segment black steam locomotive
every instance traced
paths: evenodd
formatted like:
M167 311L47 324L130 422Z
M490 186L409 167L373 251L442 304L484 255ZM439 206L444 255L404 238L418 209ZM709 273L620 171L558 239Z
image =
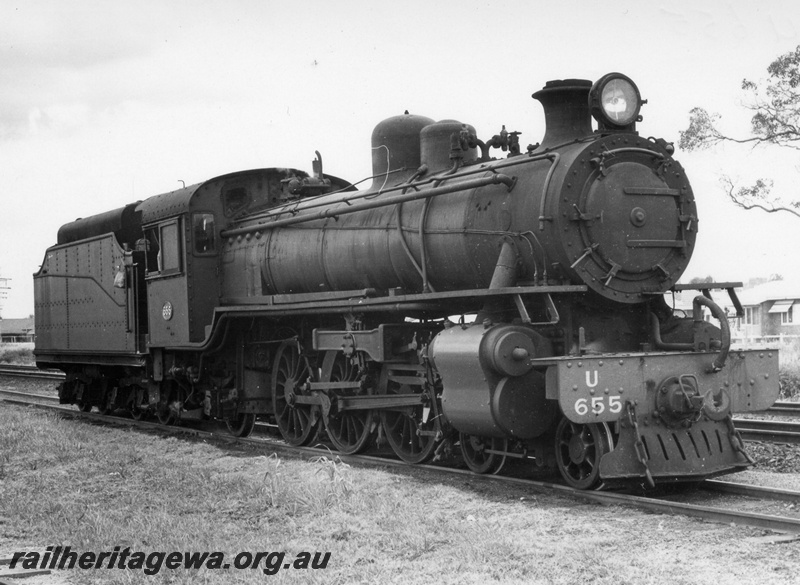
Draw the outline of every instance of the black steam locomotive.
M700 285L690 318L670 307L671 292L692 288L676 284L695 247L698 222L694 193L668 141L639 136L641 96L634 82L614 72L593 83L577 79L553 81L533 95L544 107L547 131L541 143L521 148L518 133L504 130L484 143L469 124L405 114L381 122L372 134L373 183L364 191L323 171L319 152L312 174L282 167L236 172L62 226L35 279L38 366L61 369L68 375L60 390L61 402L108 411L126 408L135 419L153 413L164 425L191 418L225 420L233 435L248 435L258 417L271 420L292 446L327 439L344 454L363 451L376 441L387 443L400 459L417 464L458 446L467 465L476 472L495 472L508 456L556 466L569 484L580 488L699 479L747 467L749 460L730 415L767 408L778 395L777 352L732 351L727 315L711 298L710 290L725 288L739 311L733 283ZM508 154L499 159L490 156L495 148Z

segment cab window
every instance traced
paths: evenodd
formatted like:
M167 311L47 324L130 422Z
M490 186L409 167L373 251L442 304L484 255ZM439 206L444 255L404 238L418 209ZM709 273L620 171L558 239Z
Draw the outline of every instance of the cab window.
M213 253L215 250L215 228L214 215L210 213L194 213L193 219L194 253L201 254Z
M136 250L145 253L145 261L147 274L159 272L158 263L160 249L158 233L155 228L144 230L144 237L136 242Z
M180 257L180 244L178 224L177 220L160 225L160 242L159 271L163 274L178 272L181 268Z

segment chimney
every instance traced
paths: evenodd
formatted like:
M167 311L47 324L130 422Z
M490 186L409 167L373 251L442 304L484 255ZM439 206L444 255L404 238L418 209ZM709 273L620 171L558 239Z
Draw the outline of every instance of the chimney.
M544 109L546 129L544 137L538 150L545 149L586 136L592 133L591 115L589 107L589 92L592 86L592 81L577 79L549 81L543 89L531 95L540 102Z

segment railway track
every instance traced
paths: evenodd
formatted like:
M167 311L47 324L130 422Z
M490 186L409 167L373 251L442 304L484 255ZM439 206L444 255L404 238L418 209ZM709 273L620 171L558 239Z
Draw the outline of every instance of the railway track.
M781 443L800 444L800 423L784 421L734 418L734 424L744 440L755 441L764 441Z
M53 572L48 569L27 569L17 568L11 572L6 572L5 567L9 566L12 561L10 558L0 558L0 581L0 585L15 585L18 583L25 583L20 579L49 575Z
M60 380L65 378L63 372L56 370L41 370L34 366L30 365L0 364L0 375L46 379ZM764 413L775 416L795 416L800 418L800 402L778 401Z
M559 495L606 505L613 505L671 515L682 515L719 523L753 527L776 532L800 535L800 519L712 505L702 505L679 501L669 497L598 491L581 491L561 484L518 477L491 475L477 475L467 470L431 464L411 466L401 461L376 455L345 455L337 453L337 457L347 463L356 465L413 469L429 473L460 475L474 481L486 481L520 485L534 492ZM214 430L194 426L165 426L158 423L92 413L81 412L73 407L58 405L56 397L4 390L0 390L0 400L21 404L26 404L57 411L67 416L82 420L90 420L116 426L133 427L162 433L190 435L206 440L249 445L269 450L283 456L307 459L330 456L330 450L325 447L292 447L267 436L253 436L246 438L235 438L229 435L218 424ZM735 497L755 498L761 501L776 501L800 504L800 493L721 481L706 480L697 485L704 491L719 492Z
M800 402L784 402L777 402L766 412L771 415L782 416L793 416L800 417Z
M800 444L800 422L792 422L776 420L764 420L748 418L735 418L734 422L744 440L774 442L792 444ZM63 372L50 370L40 370L34 366L2 364L0 368L0 375L51 380L64 380ZM796 417L800 419L800 402L784 402L775 402L771 408L764 412L765 415L783 417Z
M62 380L66 377L63 372L56 370L43 370L39 369L35 366L10 364L0 364L0 375L31 378L53 380Z

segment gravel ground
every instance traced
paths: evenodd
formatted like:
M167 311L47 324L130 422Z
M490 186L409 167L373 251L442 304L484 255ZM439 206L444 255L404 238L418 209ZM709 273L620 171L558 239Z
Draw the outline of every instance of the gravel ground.
M756 465L751 469L722 479L736 482L790 490L800 492L800 445L789 445L754 442L746 442L745 446L748 452L756 461Z

